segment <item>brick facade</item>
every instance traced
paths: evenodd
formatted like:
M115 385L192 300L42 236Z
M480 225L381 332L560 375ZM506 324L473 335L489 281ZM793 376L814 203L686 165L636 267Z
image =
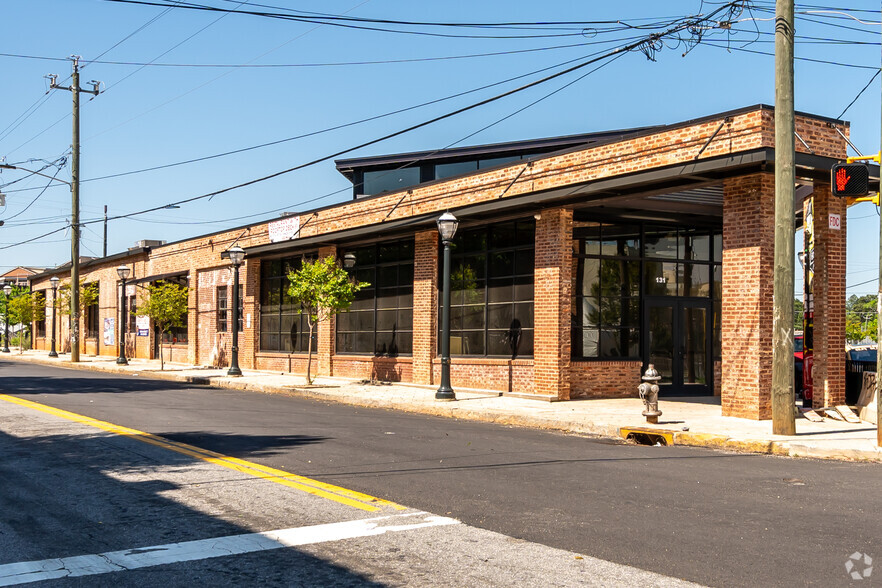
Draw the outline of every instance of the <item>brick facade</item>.
M538 157L526 164L520 162L411 187L406 191L363 198L301 214L301 232L282 256L316 251L315 245L298 247L298 239L323 236L319 255L334 255L343 244L330 233L363 227L374 227L377 239L383 237L385 223L557 190L569 194L580 184L724 156L774 147L773 112L768 107L758 107L633 135L627 139ZM534 357L514 359L453 356L451 366L452 387L487 389L557 400L581 397L633 396L640 381L641 361L571 361L572 263L573 214L578 203L526 210L524 215L540 213L536 225L534 291ZM722 396L723 414L758 419L770 417L771 325L774 183L770 173L733 174L724 181L723 244L722 360L714 363L714 391ZM172 360L196 364L228 364L230 337L217 333L217 286L230 284L231 269L221 254L236 242L246 250L269 243L267 222L164 245L123 258L133 269L132 280L183 272L190 277L189 341L173 349ZM438 235L434 227L414 226L413 356L388 358L336 353L334 320L320 325L313 365L313 374L434 384L440 380L438 352ZM261 258L249 253L239 275L244 292L244 329L239 338L239 366L281 372L306 373L306 354L269 352L259 350ZM828 399L836 399L840 392L837 346L844 335L844 317L837 306L844 297L844 273L837 266L844 253L845 228L837 235L827 234L824 247L829 259L826 300L833 305L824 320L829 371L823 373ZM799 115L795 127L817 156L838 158L844 155L844 142L828 121ZM82 269L83 280L101 282L101 317L117 316L116 269L121 257L112 260L99 260ZM129 336L136 357L153 356L153 333L148 337ZM86 344L85 353L115 354L119 350L98 340ZM48 288L49 271L35 279L33 289ZM829 211L842 203L824 198ZM36 342L48 350L49 338ZM808 151L797 141L797 152Z
M837 406L845 403L845 291L846 283L844 270L846 263L846 199L832 196L830 185L816 184L812 195L815 248L813 289L814 303L814 332L813 407ZM829 214L839 214L841 221L841 230L829 229Z

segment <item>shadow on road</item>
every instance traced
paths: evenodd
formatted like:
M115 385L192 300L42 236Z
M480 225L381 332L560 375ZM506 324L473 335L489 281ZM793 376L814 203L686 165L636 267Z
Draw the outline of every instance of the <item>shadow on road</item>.
M138 447L127 448L125 443L108 442L108 435L45 435L38 432L14 436L0 431L0 513L0 565L155 546L174 543L245 534L265 529L249 528L193 508L175 499L179 485L157 474L155 468L173 464L179 474L181 466L197 461L175 452L151 451L146 457ZM197 585L236 585L291 586L297 585L382 586L363 576L289 546L267 551L109 573L85 577L80 585L99 586L139 585L164 586L181 585L189 578ZM243 514L234 508L230 508L230 518ZM202 498L217 502L210 492ZM169 463L155 462L166 455ZM189 493L195 490L187 483Z

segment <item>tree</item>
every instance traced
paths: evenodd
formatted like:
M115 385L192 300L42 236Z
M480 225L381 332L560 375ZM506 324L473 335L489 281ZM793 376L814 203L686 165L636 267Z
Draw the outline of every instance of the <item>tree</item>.
M181 327L185 325L185 319L188 309L189 288L183 285L169 282L158 282L147 287L148 293L144 300L140 302L135 314L139 316L146 316L150 318L160 333L160 338L174 327ZM164 370L164 360L160 342L160 350L161 370Z
M97 282L86 284L82 280L80 283L80 295L79 299L80 307L80 316L83 316L86 308L98 302L99 292L99 286ZM71 293L69 284L63 284L58 289L59 303L58 310L63 315L70 315L70 301Z
M802 301L794 297L794 330L800 331L804 329L804 305Z
M858 342L868 339L877 341L877 296L873 294L861 296L851 295L846 303L846 340Z
M26 327L30 334L30 326L33 321L45 320L45 301L42 295L36 292L32 293L25 291L19 290L16 296L10 298L8 302L8 316L11 324L18 324ZM19 345L20 353L23 353L24 343L24 335L19 331Z
M306 378L308 384L312 384L311 369L312 339L316 325L343 311L347 310L353 301L357 292L371 284L351 280L346 271L339 266L333 255L313 261L304 260L300 269L290 271L287 276L289 282L288 295L300 304L307 317L307 323L309 327L308 358Z

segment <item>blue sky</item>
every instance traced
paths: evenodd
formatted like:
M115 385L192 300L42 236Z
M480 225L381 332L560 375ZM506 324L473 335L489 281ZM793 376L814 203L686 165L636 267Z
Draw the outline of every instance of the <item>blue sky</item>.
M0 158L35 170L69 152L71 96L63 91L47 92L46 74L53 73L67 86L71 53L83 56L82 84L99 79L105 91L95 99L83 94L81 177L82 219L99 219L106 204L112 217L201 195L301 164L475 102L539 77L532 76L389 117L225 157L108 179L95 178L175 163L311 133L448 96L610 49L649 31L606 25L558 27L539 30L402 27L461 36L454 38L361 30L285 20L88 0L33 0L5 4L0 62L3 107L0 113ZM591 68L344 157L442 148L675 122L753 104L774 102L774 64L773 53L772 21L774 3L763 1L738 17L728 50L723 30L710 31L692 51L668 42L649 61L642 52L631 52L556 93L548 95ZM141 239L175 240L277 216L279 210L303 210L348 199L350 186L329 161L265 182L179 207L109 223L108 253L120 252ZM695 0L600 2L483 0L479 2L374 0L274 1L275 7L361 17L418 21L473 22L622 21L636 27L716 9L719 4ZM796 61L796 108L836 118L869 81L880 62L879 27L797 5L797 57L862 67ZM0 248L64 227L70 210L69 188L62 184L38 194L49 181L8 169L0 175L0 190L7 194L7 206L0 210ZM849 209L848 293L876 292L879 221L872 204ZM880 82L878 77L842 118L852 121L852 140L866 154L880 151ZM54 266L69 259L69 236L64 230L32 243L0 250L0 272L17 265ZM84 228L82 254L101 255L101 223ZM855 0L847 5L853 17L879 22L879 3ZM519 36L539 33L569 36L530 38L464 38L460 35ZM402 62L408 60L507 52L503 55ZM236 9L239 1L205 0L206 4ZM57 177L70 180L69 161Z

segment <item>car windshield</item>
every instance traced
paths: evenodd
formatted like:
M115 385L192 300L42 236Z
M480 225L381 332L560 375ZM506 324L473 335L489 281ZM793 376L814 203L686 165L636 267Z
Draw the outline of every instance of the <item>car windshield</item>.
M876 362L877 358L877 354L876 349L854 349L849 352L849 358L853 361L867 361Z

